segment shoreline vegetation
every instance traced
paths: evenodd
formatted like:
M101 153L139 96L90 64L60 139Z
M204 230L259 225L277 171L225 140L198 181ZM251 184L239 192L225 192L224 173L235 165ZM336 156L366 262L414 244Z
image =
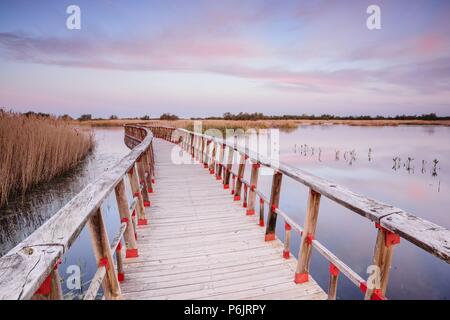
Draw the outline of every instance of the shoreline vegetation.
M77 120L73 120L73 123L81 126L104 127L111 127L122 126L126 124L140 124L149 125L153 124L171 126L193 130L193 125L195 120L201 120L203 131L211 128L215 128L220 130L240 128L245 129L253 128L257 129L272 128L277 128L288 131L296 129L300 126L311 125L338 125L361 126L389 126L412 125L429 125L450 126L450 117L438 117L434 114L426 114L421 116L371 117L367 116L355 117L340 117L328 115L316 116L291 116L287 115L281 116L266 116L262 114L252 114L242 113L235 115L227 113L220 117L180 119L176 115L164 114L159 118L150 118L148 115L140 118L126 118L120 119L116 116L111 116L110 119L93 119L88 115L84 115Z
M32 113L22 114L4 111L0 108L0 208L7 204L8 198L24 193L37 184L47 182L73 168L81 162L94 146L93 134L90 128L76 126L71 122L60 118Z

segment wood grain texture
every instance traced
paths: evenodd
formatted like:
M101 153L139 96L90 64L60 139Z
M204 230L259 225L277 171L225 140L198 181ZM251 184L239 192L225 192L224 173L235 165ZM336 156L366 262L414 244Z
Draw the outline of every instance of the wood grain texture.
M325 197L366 218L378 223L390 231L395 232L408 241L450 264L450 231L446 228L425 220L396 207L354 192L345 187L338 184L319 177L297 168L292 167L281 162L275 169L287 176L305 185ZM251 151L247 153L251 162L257 162L266 167L273 167L270 159L264 157ZM234 144L230 143L223 139L207 137L225 145L230 148L235 148ZM237 151L241 153L247 152L242 148L238 147ZM194 133L200 137L206 137L204 134ZM188 131L184 129L176 129L182 132Z
M155 172L158 176L163 177L151 197L153 206L145 210L151 222L148 226L139 227L137 244L140 251L139 257L134 259L126 259L124 263L125 280L121 285L124 298L129 299L250 299L258 296L278 293L276 289L282 287L284 296L290 299L326 299L326 295L313 279L307 284L295 285L293 281L296 262L294 258L287 260L282 258L283 244L279 241L264 242L264 228L259 227L259 218L255 216L246 216L246 210L229 195L229 190L223 190L222 184L198 163L190 165L173 165L170 160L170 153L173 146L164 141L155 140ZM169 196L174 192L181 194L180 199ZM209 190L214 197L205 197L205 191ZM276 299L276 295L266 298ZM267 278L269 272L271 277Z

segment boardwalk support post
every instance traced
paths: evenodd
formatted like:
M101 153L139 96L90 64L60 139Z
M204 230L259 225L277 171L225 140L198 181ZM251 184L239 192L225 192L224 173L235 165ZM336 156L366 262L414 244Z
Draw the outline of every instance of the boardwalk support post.
M96 213L89 219L88 225L94 250L94 254L99 264L99 268L103 267L106 268L106 276L102 282L104 294L107 299L121 299L121 291L116 272L115 273L112 254L108 237L101 210L99 208Z
M142 194L141 194L139 186L138 178L134 166L128 171L128 176L133 194L137 201L136 208L138 216L138 225L146 225L148 222L145 215L145 211Z
M126 257L128 258L137 257L138 255L137 242L136 244L134 225L132 222L132 217L130 211L128 202L126 196L125 190L125 186L123 178L116 187L115 190L116 199L121 220L122 224L124 222L128 224L124 232L125 245L126 249Z
M311 189L310 188L308 202L308 206L302 236L300 247L298 262L295 277L295 282L296 284L307 282L309 279L309 268L311 256L312 246L312 241L314 240L315 232L317 224L319 209L321 194Z
M265 236L265 241L270 241L275 240L275 231L277 216L276 210L279 204L282 176L281 172L275 171L273 177L272 182L271 199L270 197L269 211L267 220L267 224Z
M259 173L260 164L255 162L252 166L250 182L250 189L248 199L246 215L254 215L255 213L256 190L257 189Z
M236 178L237 179L236 184L235 192L234 197L234 201L240 201L241 197L241 191L243 182L242 181L244 175L245 165L247 157L245 154L246 153L242 153L240 159L238 170L238 174Z
M367 287L365 294L365 299L384 299L387 288L389 277L392 260L393 250L394 246L400 243L400 237L394 233L384 228L380 224L376 223L376 227L378 230L373 260L373 264L379 268L379 277L375 277L378 281Z

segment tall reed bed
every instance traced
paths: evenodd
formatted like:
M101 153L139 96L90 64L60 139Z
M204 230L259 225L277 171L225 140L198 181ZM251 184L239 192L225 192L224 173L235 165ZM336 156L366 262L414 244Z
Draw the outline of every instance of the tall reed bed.
M89 128L80 129L63 120L50 117L41 117L34 115L27 116L0 110L0 207L6 204L9 197L13 195L26 192L31 187L39 183L48 181L53 178L76 166L88 153L92 149L94 144L92 132Z

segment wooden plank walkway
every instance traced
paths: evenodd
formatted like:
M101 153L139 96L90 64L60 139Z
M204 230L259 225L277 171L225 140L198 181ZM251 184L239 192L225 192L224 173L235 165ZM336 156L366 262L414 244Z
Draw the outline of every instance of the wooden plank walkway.
M191 165L176 165L172 163L170 155L174 145L161 139L154 139L155 159L155 175L157 179L151 199L151 206L146 212L150 225L138 227L138 238L139 258L126 259L124 264L125 280L121 285L124 299L326 299L327 295L312 278L305 284L294 284L296 260L293 256L287 260L282 258L283 245L279 240L264 242L264 228L259 227L257 216L247 216L240 203L234 202L229 190L223 190L221 183L215 180L201 164Z

